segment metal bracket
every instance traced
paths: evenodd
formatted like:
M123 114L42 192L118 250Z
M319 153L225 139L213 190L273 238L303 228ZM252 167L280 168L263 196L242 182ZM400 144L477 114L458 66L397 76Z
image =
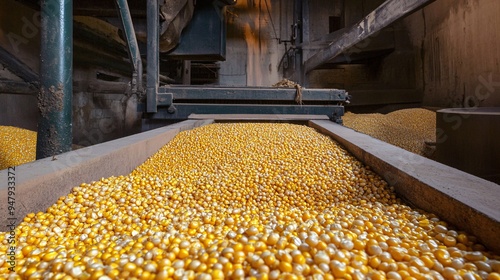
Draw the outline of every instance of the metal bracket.
M158 94L157 102L158 106L167 106L167 107L172 105L173 101L173 97L172 93L167 93L159 95Z

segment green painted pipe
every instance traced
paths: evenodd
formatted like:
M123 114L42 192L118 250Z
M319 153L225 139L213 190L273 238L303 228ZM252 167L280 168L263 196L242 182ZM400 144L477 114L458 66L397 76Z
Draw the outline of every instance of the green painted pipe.
M73 6L72 0L41 0L41 55L40 74L41 84L40 91L38 95L38 107L41 115L38 124L38 132L36 157L39 159L57 155L71 150L72 140L72 78L73 66L72 62L73 54L73 48L72 44L73 40L73 22L72 18Z

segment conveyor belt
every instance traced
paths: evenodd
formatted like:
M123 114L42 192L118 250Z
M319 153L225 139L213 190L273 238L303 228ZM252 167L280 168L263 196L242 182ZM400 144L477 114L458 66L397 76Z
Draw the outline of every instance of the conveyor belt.
M468 231L478 237L480 241L496 252L500 252L500 245L497 237L500 230L500 209L497 202L499 186L492 183L437 163L324 120L311 121L310 125L331 136L338 141L359 159L367 164L384 177L393 185L400 196L416 207L436 213L455 225ZM18 224L27 213L42 211L57 201L58 197L66 195L78 182L88 182L113 175L126 174L168 142L180 131L211 123L211 120L190 120L167 127L89 147L57 156L55 160L49 158L16 167L16 215ZM1 170L0 177L1 182L7 182L7 170ZM7 187L2 185L0 192L1 197L7 197ZM6 204L0 204L0 213L7 213ZM6 230L4 223L0 230Z

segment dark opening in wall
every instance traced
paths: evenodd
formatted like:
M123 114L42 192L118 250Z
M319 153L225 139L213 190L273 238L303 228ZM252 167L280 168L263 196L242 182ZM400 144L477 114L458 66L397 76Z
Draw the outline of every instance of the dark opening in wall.
M195 85L206 84L212 84L217 82L219 77L219 73L220 65L216 62L199 62L195 61L191 63L191 83Z
M329 33L331 33L335 31L340 30L342 27L343 29L341 18L340 16L329 16Z
M98 80L109 81L117 81L121 78L120 77L100 72L98 72L96 73L96 77Z

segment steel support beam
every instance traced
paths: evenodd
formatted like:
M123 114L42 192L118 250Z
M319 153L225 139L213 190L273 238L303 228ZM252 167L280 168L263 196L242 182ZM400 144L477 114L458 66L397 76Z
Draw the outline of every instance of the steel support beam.
M38 105L41 115L39 119L38 128L37 147L36 158L39 159L70 151L72 143L72 96L73 48L72 44L73 38L73 21L72 17L73 5L73 0L41 0L41 62L40 71L41 85L38 97Z
M0 94L20 94L31 95L35 96L38 92L39 91L36 87L29 83L23 82L4 80L6 81L0 81Z
M159 69L160 71L159 62L159 9L158 0L148 0L147 5L147 69L146 110L149 113L153 113L157 112L157 96L159 85Z
M180 86L178 87L161 87L158 96L158 106L163 106L161 100L163 95L167 94L171 94L174 100L208 100L212 101L219 100L249 100L260 101L264 100L271 101L294 101L296 96L296 88L243 87L242 88L220 87L186 87ZM346 102L348 93L344 90L334 89L310 89L306 88L302 90L302 101L340 102Z
M331 60L345 51L391 24L399 19L403 18L418 9L433 2L435 0L387 0L358 23L353 26L345 33L336 40L331 42L327 47L321 49L305 62L303 67L306 73ZM300 73L296 71L293 78L298 78Z
M29 67L16 57L0 46L0 63L11 72L16 75L22 79L26 82L35 86L38 87L39 83L39 75L29 68Z
M142 92L143 87L142 82L143 69L141 56L131 16L127 0L116 0L117 5L121 19L123 29L128 49L129 57L132 63L133 70L132 81L132 92Z
M175 120L187 119L189 115L194 114L279 114L288 115L292 114L297 115L326 115L335 121L341 122L340 118L344 115L344 106L324 105L280 105L230 104L191 104L187 103L179 104L174 104L175 110L169 112L168 110L160 110L156 113L150 116L151 119L177 119Z

